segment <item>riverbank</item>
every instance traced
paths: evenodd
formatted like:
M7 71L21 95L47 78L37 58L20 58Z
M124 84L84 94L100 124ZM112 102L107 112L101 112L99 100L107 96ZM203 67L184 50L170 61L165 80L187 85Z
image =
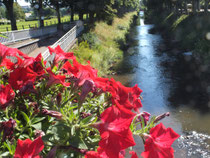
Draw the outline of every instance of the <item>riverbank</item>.
M158 15L153 16L154 13L148 12L144 15L146 15L146 22L155 24L156 27L152 30L150 30L154 32L158 31L163 37L172 47L176 47L179 52L192 52L192 54L197 60L197 61L201 63L209 66L210 64L210 31L209 33L210 24L209 15L207 15L203 13L186 15L186 14L179 15L172 13L168 13L164 12Z
M123 48L126 43L126 35L128 32L130 27L134 20L133 20L136 14L137 16L137 12L132 12L125 14L122 18L116 17L114 18L112 23L111 25L106 23L107 22L96 22L93 27L87 26L87 31L83 34L79 40L78 45L72 50L75 54L75 55L78 59L78 61L84 64L86 64L88 60L91 62L91 66L95 68L99 71L99 75L102 76L116 71L119 66L119 64L123 59Z

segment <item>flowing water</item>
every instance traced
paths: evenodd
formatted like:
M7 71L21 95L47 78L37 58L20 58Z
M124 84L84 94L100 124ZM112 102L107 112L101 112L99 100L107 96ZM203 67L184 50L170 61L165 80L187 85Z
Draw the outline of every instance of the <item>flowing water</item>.
M133 86L136 84L143 90L142 97L143 109L140 111L147 111L153 115L158 115L169 111L171 115L162 121L166 127L172 127L175 131L181 135L181 136L173 145L175 152L175 157L180 158L190 157L195 158L199 157L210 158L210 107L208 103L208 94L199 88L201 84L199 78L200 73L196 69L190 72L194 66L195 67L191 59L191 52L185 53L181 56L176 54L176 50L168 48L162 38L159 34L150 34L149 31L154 25L144 25L142 18L141 21L141 25L133 27L129 37L130 41L130 46L125 54L124 67L128 72L117 75L113 78L120 81L127 86ZM135 137L137 144L134 148L138 155L143 151L143 146L141 140ZM210 90L210 86L205 84L208 92ZM205 69L204 65L202 68Z

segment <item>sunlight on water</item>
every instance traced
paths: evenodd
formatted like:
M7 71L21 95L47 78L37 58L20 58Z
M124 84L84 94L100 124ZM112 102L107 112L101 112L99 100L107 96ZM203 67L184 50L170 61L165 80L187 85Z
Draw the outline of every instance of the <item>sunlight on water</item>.
M140 26L144 26L145 24L144 23L144 19L140 19Z

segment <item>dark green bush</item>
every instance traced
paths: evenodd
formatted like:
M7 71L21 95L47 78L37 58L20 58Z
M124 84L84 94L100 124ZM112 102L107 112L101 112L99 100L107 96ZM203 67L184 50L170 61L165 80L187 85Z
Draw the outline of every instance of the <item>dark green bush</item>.
M100 44L100 40L98 38L96 34L89 32L90 33L86 33L81 36L79 40L79 42L86 41L87 41L88 44L90 48L95 48Z

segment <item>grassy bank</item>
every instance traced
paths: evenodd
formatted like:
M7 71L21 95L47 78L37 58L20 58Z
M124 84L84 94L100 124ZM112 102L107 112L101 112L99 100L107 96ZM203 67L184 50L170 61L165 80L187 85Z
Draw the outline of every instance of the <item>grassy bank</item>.
M156 30L158 30L167 40L174 41L180 45L176 45L178 47L184 51L192 51L194 56L195 56L200 59L201 62L205 62L206 64L210 64L210 33L209 27L210 29L210 24L209 15L201 14L203 13L194 15L193 14L187 15L178 15L171 13L164 13L163 11L163 13L159 15L159 17L155 16L154 17L152 13L147 13L147 21L151 22L156 24Z
M121 48L125 43L126 39L126 34L128 31L132 22L133 18L133 16L137 14L136 12L126 13L122 18L115 17L111 26L104 22L97 22L95 23L95 27L91 29L87 32L83 34L79 41L80 41L78 45L73 49L73 51L80 62L84 64L87 63L87 59L91 62L91 66L99 70L99 75L103 75L108 74L115 70L115 66L123 59L123 50L119 48Z

